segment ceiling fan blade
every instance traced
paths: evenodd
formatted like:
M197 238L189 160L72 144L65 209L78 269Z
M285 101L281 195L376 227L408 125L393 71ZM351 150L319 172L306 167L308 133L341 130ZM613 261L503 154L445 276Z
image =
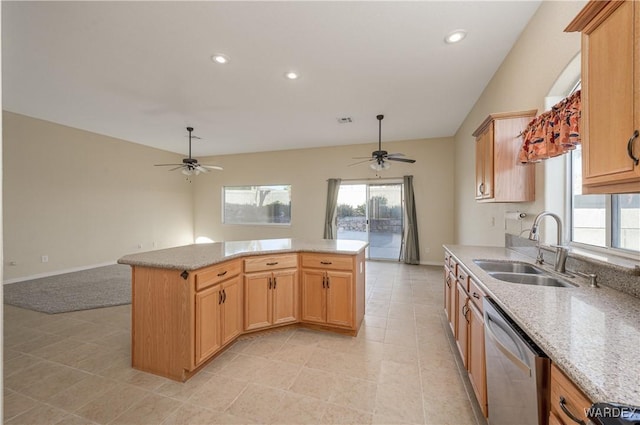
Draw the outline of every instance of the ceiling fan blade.
M386 157L405 157L406 155L402 153L391 153L386 155L388 156Z
M352 166L357 165L368 162L372 161L376 158L368 158L368 159L361 161L359 161L355 163L350 164L347 166Z
M202 164L199 166L207 169L210 170L223 170L223 167L212 165L202 165Z
M200 165L198 165L193 168L196 170L196 174L200 173L200 172L204 173L208 173L209 171L209 170Z
M406 158L390 157L386 158L390 161L394 161L410 163L415 163L416 161L417 160Z
M184 164L155 164L155 166L181 166Z
M173 171L183 168L183 166L181 165L179 166L178 166L169 170L169 171Z
M369 156L365 157L352 157L352 159L374 159L373 157Z

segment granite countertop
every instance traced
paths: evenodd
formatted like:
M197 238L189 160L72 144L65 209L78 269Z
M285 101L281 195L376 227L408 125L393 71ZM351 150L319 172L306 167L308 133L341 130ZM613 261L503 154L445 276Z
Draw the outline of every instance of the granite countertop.
M352 240L330 240L322 239L314 240L292 239L265 239L263 240L232 241L190 245L127 255L119 259L117 263L135 266L185 270L189 271L198 269L239 257L270 254L298 252L315 252L352 255L362 252L368 244L367 242Z
M491 247L446 245L445 247L483 287L488 295L498 303L509 315L543 350L556 365L561 369L595 402L612 402L640 406L640 299L604 286L592 289L585 278L567 279L579 286L574 288L562 288L515 284L496 280L474 263L473 259L489 259L534 262L532 258L506 248Z

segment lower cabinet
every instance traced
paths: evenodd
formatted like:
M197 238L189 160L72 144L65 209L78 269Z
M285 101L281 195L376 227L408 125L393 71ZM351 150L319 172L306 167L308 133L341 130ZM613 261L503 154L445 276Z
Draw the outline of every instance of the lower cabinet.
M550 400L550 408L549 423L560 425L572 425L579 421L583 421L583 423L589 423L586 414L587 409L593 404L560 369L556 365L552 363L551 367Z
M445 311L448 307L448 318L462 361L467 372L478 403L485 417L488 416L486 380L486 366L484 336L484 324L482 300L485 295L478 285L453 258L449 258L449 262L445 261Z
M245 315L245 331L254 330L281 324L291 323L298 321L298 294L297 269L272 271L246 274L244 279L245 299L244 311Z
M242 304L242 289L240 277L236 276L221 283L195 293L195 361L196 365L204 361L237 336L243 331Z
M347 272L327 270L312 270L302 269L302 321L314 323L335 325L350 328L354 327L353 293L354 289L353 273Z

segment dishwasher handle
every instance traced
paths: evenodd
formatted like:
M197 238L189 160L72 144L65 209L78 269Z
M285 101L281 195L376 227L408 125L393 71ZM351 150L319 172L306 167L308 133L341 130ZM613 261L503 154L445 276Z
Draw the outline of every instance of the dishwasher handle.
M493 323L498 323L491 319L491 315L486 315L486 322L485 331L487 335L495 345L500 351L506 357L516 366L531 378L531 368L520 359L520 357L513 353L506 347L501 343L494 333L491 328Z

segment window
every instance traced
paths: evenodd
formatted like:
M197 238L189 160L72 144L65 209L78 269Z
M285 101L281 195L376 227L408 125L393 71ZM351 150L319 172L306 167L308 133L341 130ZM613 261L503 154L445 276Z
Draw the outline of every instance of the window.
M605 248L613 248L637 254L640 250L640 194L588 195L582 195L582 173L581 150L579 146L571 154L571 191L572 195L571 238L573 242Z
M268 186L229 186L223 188L223 223L228 224L273 225L291 225L291 185L270 185Z

